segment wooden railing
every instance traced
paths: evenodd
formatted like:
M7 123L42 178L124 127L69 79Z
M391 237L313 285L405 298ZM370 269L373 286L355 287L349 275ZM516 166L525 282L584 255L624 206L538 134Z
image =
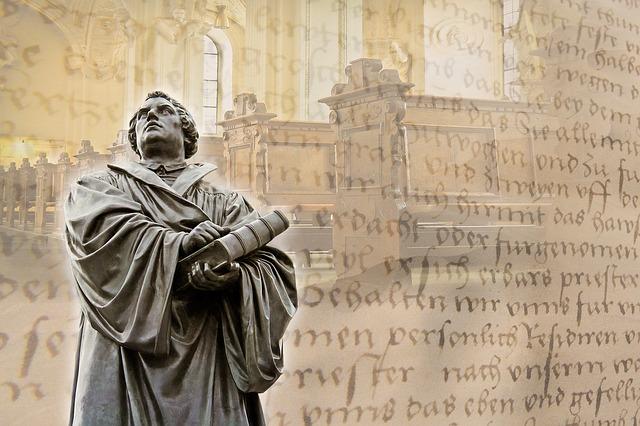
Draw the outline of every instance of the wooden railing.
M89 140L82 140L79 152L74 157L74 163L66 152L61 154L56 163L51 163L44 153L40 153L33 164L27 157L23 159L19 168L14 162L10 163L7 169L0 167L0 224L24 230L30 230L41 233L59 233L62 220L62 204L70 181L76 177L102 166L114 158L114 154L102 154L95 152Z

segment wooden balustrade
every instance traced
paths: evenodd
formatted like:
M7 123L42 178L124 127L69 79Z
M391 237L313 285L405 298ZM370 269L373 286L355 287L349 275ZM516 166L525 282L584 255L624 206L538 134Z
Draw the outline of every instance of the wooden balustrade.
M94 151L90 141L83 140L78 154L73 157L77 160L73 164L70 157L67 153L61 154L56 165L50 162L44 153L40 153L33 166L28 158L24 158L21 165L18 169L13 161L6 170L0 165L0 223L11 227L43 233L59 233L62 228L62 207L69 182L74 178L103 166L112 158L112 154L101 154Z

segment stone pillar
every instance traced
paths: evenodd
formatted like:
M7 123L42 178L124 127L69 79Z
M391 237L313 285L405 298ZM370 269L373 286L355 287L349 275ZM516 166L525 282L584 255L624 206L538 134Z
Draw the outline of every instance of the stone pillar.
M269 31L268 21L269 19L269 3L265 0L247 0L246 5L247 16L246 27L246 47L243 52L246 58L245 63L241 64L245 72L244 78L246 90L250 91L264 100L266 96L267 86L267 77L270 70L267 64L269 54L276 55L270 51L270 47L277 48L277 44L268 47Z
M265 104L257 102L256 94L250 93L243 93L234 97L234 110L225 112L225 120L218 123L223 129L224 153L226 161L227 183L230 188L241 193L248 193L262 201L266 189L265 158L265 138L268 131L266 123L277 115L267 112Z
M393 262L399 258L399 249L402 238L408 238L401 223L406 212L401 190L406 184L406 165L404 147L404 134L401 122L405 112L405 95L412 85L401 81L396 70L383 69L381 61L376 59L357 59L346 67L347 84L335 84L332 90L332 96L319 100L330 107L330 121L336 133L337 169L338 181L333 231L334 263L338 276L344 277L363 273L375 266L384 267L384 263Z

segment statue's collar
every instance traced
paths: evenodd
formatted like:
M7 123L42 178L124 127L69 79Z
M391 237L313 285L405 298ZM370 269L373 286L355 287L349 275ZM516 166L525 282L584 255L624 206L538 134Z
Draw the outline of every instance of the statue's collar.
M186 168L188 165L186 161L182 160L166 163L150 160L142 160L138 163L155 172L162 167L168 172L170 172Z
M118 170L126 173L150 185L164 189L181 196L193 185L209 173L218 168L214 165L209 163L193 163L186 166L184 171L178 176L171 187L167 184L151 170L142 164L134 162L124 162L116 164L109 164L106 166L113 170Z

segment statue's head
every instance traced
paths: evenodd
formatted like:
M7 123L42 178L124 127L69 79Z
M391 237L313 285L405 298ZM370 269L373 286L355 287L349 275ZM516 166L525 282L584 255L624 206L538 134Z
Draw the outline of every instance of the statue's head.
M193 156L197 151L197 145L199 136L193 118L183 105L162 91L155 91L148 94L144 102L133 116L129 122L128 139L134 152L141 157L146 157L155 152L161 151L168 152L181 157L183 149L185 159Z

